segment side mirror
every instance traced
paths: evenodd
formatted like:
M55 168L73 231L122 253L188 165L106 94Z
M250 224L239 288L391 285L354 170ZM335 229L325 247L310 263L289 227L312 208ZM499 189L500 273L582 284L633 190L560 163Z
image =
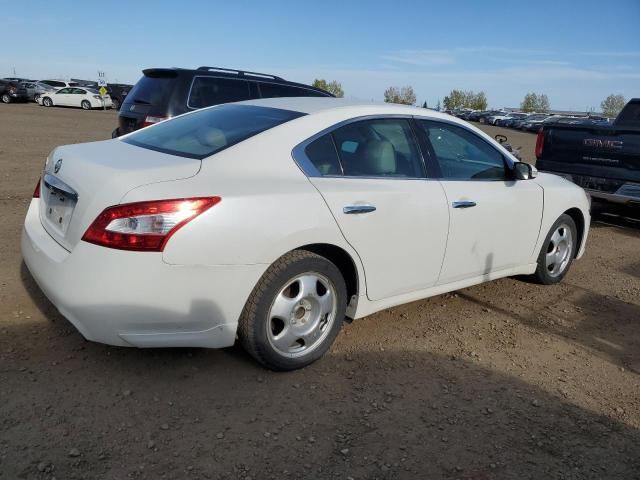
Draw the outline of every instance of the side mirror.
M536 178L538 174L538 170L533 166L527 163L523 162L517 162L514 166L514 170L516 179L521 180L527 180L531 179Z

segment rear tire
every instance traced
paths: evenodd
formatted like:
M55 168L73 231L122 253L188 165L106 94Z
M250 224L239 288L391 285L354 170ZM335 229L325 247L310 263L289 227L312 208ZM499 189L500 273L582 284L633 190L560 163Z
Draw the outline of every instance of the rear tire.
M302 368L316 361L330 348L339 332L345 315L347 292L344 278L336 265L320 255L304 250L295 250L285 255L272 264L263 275L249 297L239 320L238 335L242 345L251 356L268 369L287 371Z
M11 98L9 94L4 93L1 98L2 102L6 104L12 103L11 102Z
M91 104L89 101L85 100L84 99L81 103L81 108L85 110L91 110Z
M575 256L578 243L577 229L574 221L568 214L563 214L554 223L546 237L538 257L537 264L537 268L532 278L538 283L548 285L559 283L567 274Z
M112 97L112 108L117 111L120 107L120 103L118 99L113 99Z

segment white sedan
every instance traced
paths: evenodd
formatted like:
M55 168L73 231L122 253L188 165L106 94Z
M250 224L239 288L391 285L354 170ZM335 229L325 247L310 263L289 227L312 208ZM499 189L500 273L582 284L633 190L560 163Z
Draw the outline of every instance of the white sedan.
M151 347L228 347L238 339L251 355L268 368L286 370L307 366L328 351L346 317L354 319L394 306L503 277L525 274L546 285L561 281L574 259L583 254L590 223L589 202L584 190L557 175L538 174L533 166L518 162L499 143L466 122L430 110L390 104L354 104L338 98L277 98L222 105L195 111L113 140L58 147L50 154L26 217L22 239L23 258L38 284L63 315L89 340L122 346Z
M101 96L97 90L90 88L72 87L68 87L51 92L41 94L36 100L39 104L47 107L56 106L78 107L87 110L95 108L112 108L112 101L109 95Z

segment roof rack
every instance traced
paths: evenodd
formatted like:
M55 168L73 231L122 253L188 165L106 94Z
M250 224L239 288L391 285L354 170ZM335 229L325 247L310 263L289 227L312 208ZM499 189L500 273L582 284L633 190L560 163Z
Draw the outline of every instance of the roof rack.
M196 70L217 71L235 74L239 76L252 76L272 79L277 80L284 80L283 78L276 76L257 72L245 71L218 67L202 66Z

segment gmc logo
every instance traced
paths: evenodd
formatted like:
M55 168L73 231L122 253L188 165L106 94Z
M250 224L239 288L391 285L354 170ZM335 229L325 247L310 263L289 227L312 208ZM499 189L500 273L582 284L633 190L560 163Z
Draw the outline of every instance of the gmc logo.
M594 139L584 139L583 142L585 146L592 147L614 149L623 149L623 142L621 141L610 140Z

